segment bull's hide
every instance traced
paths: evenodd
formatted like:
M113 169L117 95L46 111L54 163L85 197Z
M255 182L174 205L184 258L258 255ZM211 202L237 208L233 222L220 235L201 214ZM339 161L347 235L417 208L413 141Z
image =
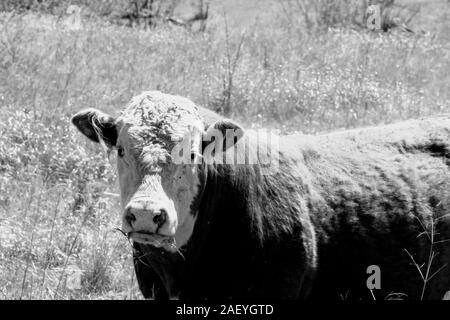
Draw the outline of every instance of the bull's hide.
M261 175L258 165L234 167L222 165L209 168L205 188L192 237L180 251L184 256L136 244L135 266L141 288L145 296L163 298L178 297L182 299L247 298L279 298L362 299L382 299L400 293L410 299L424 299L441 299L450 287L450 243L445 241L450 238L450 137L450 116L408 121L396 124L315 136L297 135L280 137L280 167L270 175ZM366 272L370 264L380 267L381 289L369 290L366 282L371 275ZM433 275L424 288L419 268L425 278Z

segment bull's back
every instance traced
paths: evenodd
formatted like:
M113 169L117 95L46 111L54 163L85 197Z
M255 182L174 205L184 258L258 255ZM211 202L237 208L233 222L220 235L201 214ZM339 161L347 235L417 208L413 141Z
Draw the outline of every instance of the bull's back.
M450 288L449 276L450 256L449 244L445 240L450 238L450 219L444 215L450 214L450 115L428 119L407 121L398 124L340 132L305 139L297 144L297 150L301 155L301 161L310 176L305 178L310 186L309 203L310 213L317 231L319 264L317 280L312 295L336 297L340 295L358 299L372 296L366 284L368 266L377 265L381 268L382 290L378 291L378 298L384 298L390 293L405 293L411 298L420 298L423 283L414 262L420 265L428 261L430 249L440 253L431 265L431 273L443 268L428 285L424 297L439 298ZM432 225L435 225L432 248L430 244Z

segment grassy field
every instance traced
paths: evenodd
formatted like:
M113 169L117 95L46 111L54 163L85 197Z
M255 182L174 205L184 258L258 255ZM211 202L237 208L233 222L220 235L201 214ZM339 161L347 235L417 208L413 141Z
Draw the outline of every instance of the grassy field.
M92 15L84 16L81 30L71 30L63 18L48 14L32 12L21 14L0 13L0 299L141 299L133 273L130 243L113 229L120 224L120 208L114 170L100 147L87 142L69 123L70 115L83 108L94 107L116 114L132 96L144 90L155 89L188 97L199 104L234 118L249 127L269 126L284 132L300 131L310 133L384 123L450 111L450 3L446 1L398 1L406 6L423 5L411 24L416 33L394 30L388 33L372 32L343 25L308 31L294 9L286 11L292 3L285 1L283 6L274 0L242 1L223 1L213 0L206 33L192 32L176 26L162 25L150 30L114 25Z

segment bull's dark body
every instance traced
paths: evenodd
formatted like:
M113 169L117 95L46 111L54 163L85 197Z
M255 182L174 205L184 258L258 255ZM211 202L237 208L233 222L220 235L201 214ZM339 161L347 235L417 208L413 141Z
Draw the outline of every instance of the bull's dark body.
M198 204L197 219L192 237L182 251L184 258L147 246L135 245L144 254L135 261L140 287L146 297L152 296L150 288L159 287L157 298L169 298L159 277L171 278L170 284L166 285L171 295L187 300L224 298L329 299L372 299L366 284L368 265L378 265L381 270L381 290L374 290L377 299L383 299L390 293L405 293L411 300L420 298L422 287L420 276L405 249L421 264L428 258L430 246L426 235L418 236L423 230L422 225L438 218L436 241L450 239L450 219L443 216L450 213L450 115L437 118L411 121L398 124L311 137L285 136L280 141L280 169L268 178L260 175L258 166L242 166L238 168L224 165L208 169L204 193ZM444 267L427 285L424 298L440 299L450 287L450 259L449 242L434 245L440 256L433 261L432 270ZM316 264L307 253L306 240L315 242ZM310 233L307 222L311 223L315 238ZM157 264L158 273L148 266Z

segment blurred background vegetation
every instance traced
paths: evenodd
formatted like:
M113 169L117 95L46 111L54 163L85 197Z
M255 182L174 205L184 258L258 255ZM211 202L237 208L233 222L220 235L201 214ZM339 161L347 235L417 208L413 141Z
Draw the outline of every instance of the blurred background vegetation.
M450 111L450 2L446 0L367 1L363 0L191 0L116 0L0 0L0 299L141 299L133 273L130 243L113 229L120 224L120 207L114 170L100 146L89 143L69 123L70 115L83 108L95 107L116 115L132 96L146 90L159 90L188 97L197 103L237 120L249 127L269 127L285 132L316 133L339 129L378 124ZM381 5L384 31L369 31L366 26L366 9L373 4ZM79 8L80 20L76 20L77 9L73 5Z

